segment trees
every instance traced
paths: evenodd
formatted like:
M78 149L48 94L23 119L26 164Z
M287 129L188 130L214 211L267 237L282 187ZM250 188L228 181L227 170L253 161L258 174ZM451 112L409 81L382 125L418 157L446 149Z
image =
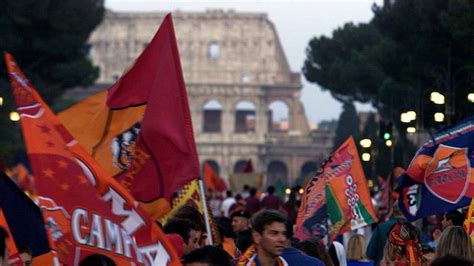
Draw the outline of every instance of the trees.
M89 48L86 42L91 32L101 21L105 12L103 0L44 0L40 1L30 0L17 1L13 0L4 0L0 12L0 27L2 31L0 38L0 50L12 53L22 69L47 102L53 101L56 97L60 96L65 89L75 86L90 86L98 76L98 68L93 66L88 57ZM3 104L0 108L0 147L0 160L5 160L17 148L21 138L17 124L8 120L8 113L14 109L9 85L5 67L0 67L0 96L4 99Z
M357 115L356 109L352 103L344 103L342 112L339 118L334 143L333 150L336 150L351 134L357 139L360 133L359 126L359 118Z
M385 1L384 6L373 6L374 17L370 23L356 25L349 23L334 31L332 38L322 37L312 39L307 49L307 55L302 71L309 81L319 83L324 90L329 90L334 97L342 102L352 101L369 102L387 119L398 120L401 112L416 110L423 125L429 129L434 127L432 114L436 111L447 109L451 123L474 113L474 106L466 100L468 93L474 90L474 28L474 2L466 0L399 0L395 1ZM429 93L435 90L446 95L447 108L433 105L429 100Z
M467 95L474 90L474 2L466 0L398 0L384 2L384 6L373 6L374 17L369 23L356 25L349 23L334 31L332 38L322 37L312 39L309 43L303 68L303 72L308 81L319 83L324 90L329 90L334 97L344 103L355 101L370 103L375 107L385 120L390 120L398 127L401 138L405 137L405 127L400 121L400 113L412 110L417 112L417 130L433 131L442 125L433 121L433 113L438 112L446 113L447 121L443 124L451 124L474 113L474 104L467 101ZM446 95L446 105L435 105L430 100L430 94L433 90Z

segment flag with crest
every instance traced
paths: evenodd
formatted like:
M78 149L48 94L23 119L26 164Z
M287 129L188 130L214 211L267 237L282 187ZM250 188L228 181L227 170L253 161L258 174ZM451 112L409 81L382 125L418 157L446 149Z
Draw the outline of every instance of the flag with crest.
M166 238L157 225L143 212L129 193L124 189L79 146L77 142L64 127L25 77L10 54L5 54L5 59L21 123L24 140L35 181L37 195L36 200L41 209L51 242L57 253L61 263L69 265L77 265L82 258L95 253L99 253L110 257L119 265L179 265L179 259Z
M119 168L112 171L116 178L157 221L171 210L172 195L189 182L200 177L200 171L187 95L183 77L171 14L168 14L164 19L157 33L129 70L107 91L83 102L61 114L62 119L82 144L83 140L87 147L108 169ZM95 128L90 136L84 136L89 133L79 125L94 124ZM83 115L76 115L83 111ZM88 107L92 110L83 110Z
M401 175L398 181L400 194L399 203L400 208L409 221L411 221L434 214L448 211L462 207L467 206L474 196L474 172L472 169L474 161L474 115L456 124L445 128L431 135L429 139L421 146L415 155L405 173Z
M308 184L306 185L298 215L295 234L298 238L303 239L314 237L322 239L328 234L330 243L339 235L351 230L353 230L377 221L376 215L373 207L365 176L362 167L354 140L351 136L334 152L318 171L315 177L311 178Z

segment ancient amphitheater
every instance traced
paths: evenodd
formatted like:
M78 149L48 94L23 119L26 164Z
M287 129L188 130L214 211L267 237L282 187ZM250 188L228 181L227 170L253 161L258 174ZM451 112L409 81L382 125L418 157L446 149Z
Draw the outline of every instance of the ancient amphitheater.
M224 178L235 172L241 171L247 160L251 159L255 170L264 174L266 184L273 184L279 179L289 185L301 181L301 177L316 169L332 148L333 133L319 130L310 130L300 98L302 87L300 73L291 72L275 27L264 13L244 13L232 11L209 10L205 12L173 12L174 21L183 70L187 88L200 162L208 161ZM107 87L117 79L133 62L152 38L165 14L158 12L136 13L122 13L108 11L103 22L92 35L90 39L92 60L100 69L100 76L95 87L86 91L76 90L74 93L78 98ZM280 110L288 112L277 120L273 115L276 107Z

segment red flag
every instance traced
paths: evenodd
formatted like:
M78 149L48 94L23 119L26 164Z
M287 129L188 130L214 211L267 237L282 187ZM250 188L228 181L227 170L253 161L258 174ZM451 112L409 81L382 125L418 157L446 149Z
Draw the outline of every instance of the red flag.
M244 167L242 172L245 173L252 173L253 171L253 167L251 159L249 159Z
M218 192L222 192L226 190L227 189L227 185L225 181L220 177L217 174L212 167L206 161L204 164L204 175L205 185L207 189L211 189Z
M191 180L199 178L200 174L198 158L194 139L190 112L175 36L171 14L167 14L158 31L148 46L138 58L132 68L126 73L110 88L107 103L111 109L121 109L139 105L147 104L139 134L137 138L132 162L128 170L118 177L121 183L128 188L136 199L142 202L152 202L164 197L169 203L173 194Z
M24 76L10 54L4 54L16 102L21 119L22 129L30 163L35 177L35 183L38 195L37 201L43 212L44 219L49 231L50 238L61 262L68 265L76 265L84 257L94 253L99 253L110 257L119 265L131 264L144 265L179 265L179 260L165 236L154 222L138 207L132 196L112 178L78 144L64 127Z

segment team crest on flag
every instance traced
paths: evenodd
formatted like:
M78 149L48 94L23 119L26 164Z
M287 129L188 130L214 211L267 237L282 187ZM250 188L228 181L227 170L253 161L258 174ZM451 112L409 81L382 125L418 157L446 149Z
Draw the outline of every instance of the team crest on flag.
M474 164L474 115L454 125L445 128L431 135L429 139L422 145L416 154L406 172L400 176L398 180L401 197L399 204L401 210L410 221L438 213L460 208L469 204L470 200L474 197L474 181L472 167Z
M447 146L441 144L436 151L433 158L429 163L426 169L425 176L425 183L428 189L435 195L444 200L453 204L457 203L464 195L469 183L470 171L470 167L468 167L467 148L459 148Z

